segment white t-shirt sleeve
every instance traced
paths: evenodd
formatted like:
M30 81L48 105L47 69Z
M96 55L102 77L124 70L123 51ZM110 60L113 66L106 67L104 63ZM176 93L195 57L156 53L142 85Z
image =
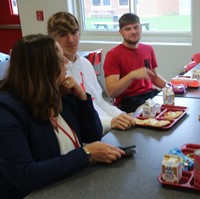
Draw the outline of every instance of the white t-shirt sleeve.
M101 109L100 112L102 117L104 111L104 115L108 117L115 117L122 113L122 111L115 106L110 104L103 98L102 94L102 90L97 80L97 78L94 70L92 65L91 64L87 59L83 58L82 57L82 62L84 65L83 69L84 69L83 73L84 75L85 84L86 91L92 95L95 108L97 108L96 109L98 113L100 108ZM85 76L86 75L87 73L87 76Z
M73 75L76 80L76 81L84 87L87 93L91 94L93 101L94 107L98 113L103 127L103 132L104 134L110 131L111 129L111 120L115 117L122 113L122 111L115 106L110 104L105 100L104 99L102 95L102 89L98 82L94 69L92 65L85 57L81 57L77 54L77 60L74 62L70 62L68 65L68 75Z
M111 129L111 122L112 118L110 117L111 118L107 118L103 117L105 118L100 118L103 128L103 135L104 135L110 131Z

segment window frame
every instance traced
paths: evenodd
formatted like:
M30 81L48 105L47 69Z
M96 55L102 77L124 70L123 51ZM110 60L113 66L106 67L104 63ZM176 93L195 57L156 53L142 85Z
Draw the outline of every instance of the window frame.
M17 0L9 0L9 4L10 10L11 15L17 15L18 17L19 14L18 9Z
M142 35L141 42L154 43L159 43L164 45L166 43L172 45L187 44L187 45L192 43L193 41L193 36L195 36L194 33L193 21L196 14L195 10L197 11L199 7L199 3L198 0L191 0L191 31L143 31ZM97 42L97 43L102 42L113 42L117 43L121 42L121 36L120 36L118 31L114 30L108 31L101 30L103 31L85 30L83 28L84 22L83 7L81 6L82 0L72 1L74 0L68 0L69 7L73 7L73 10L68 10L71 11L78 19L80 24L81 38L82 41ZM129 0L129 6L130 8L134 8L133 1Z

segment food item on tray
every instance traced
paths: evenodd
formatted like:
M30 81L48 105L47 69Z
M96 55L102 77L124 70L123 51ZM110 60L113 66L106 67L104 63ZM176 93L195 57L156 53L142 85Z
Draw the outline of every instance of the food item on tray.
M156 105L156 113L160 113L161 111L161 104L157 103L156 103L155 107Z
M183 111L168 111L164 113L164 118L167 119L175 119L179 117L179 116L183 114Z
M194 78L189 78L184 76L180 77L182 76L177 76L171 79L171 83L174 85L177 85L182 84L188 87L195 87L193 88L197 87L195 88L199 87L200 84L198 80Z
M181 158L177 155L165 154L163 158L162 165L162 180L167 182L174 183L179 183L180 180L182 176L182 169Z
M142 111L143 109L142 113L143 117L148 118L155 117L156 113L156 105L155 101L154 103L152 99L148 99L148 101L147 99L145 103L142 107Z
M194 186L200 188L200 149L196 149L194 152Z
M157 127L162 127L166 126L170 124L170 121L168 120L158 120L154 118L144 119L134 118L134 120L137 126L138 125L148 126Z
M194 70L193 72L193 76L191 76L199 81L200 79L200 70Z
M178 155L181 159L182 164L182 168L184 171L188 171L193 170L194 166L194 161L190 158L185 155L179 148L175 147L169 150L169 154L176 155Z
M174 93L179 94L185 94L187 89L187 86L183 85L184 84L181 84L177 85L172 85L172 86Z
M165 87L161 90L163 90L163 104L174 105L174 93L172 88L172 84L171 83L167 83Z

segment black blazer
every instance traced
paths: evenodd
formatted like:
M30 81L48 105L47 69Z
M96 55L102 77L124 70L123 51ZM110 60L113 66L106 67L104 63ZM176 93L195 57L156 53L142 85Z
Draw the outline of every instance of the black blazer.
M88 164L88 158L82 147L71 151L65 155L60 155L60 150L55 133L49 120L45 121L33 119L26 108L24 106L8 93L0 94L0 198L21 198L36 189L40 188L64 178L73 172L87 166ZM79 100L71 95L62 97L63 109L61 113L62 116L72 128L75 132L81 144L100 140L102 136L102 126L97 113L93 107L93 104L90 96L88 95L88 100Z

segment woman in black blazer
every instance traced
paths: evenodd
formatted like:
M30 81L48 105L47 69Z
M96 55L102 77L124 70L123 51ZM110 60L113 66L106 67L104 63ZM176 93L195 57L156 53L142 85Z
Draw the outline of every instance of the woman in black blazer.
M9 67L4 79L0 84L0 198L22 198L34 190L48 185L64 178L73 172L88 166L90 162L99 162L110 163L120 158L125 152L113 146L100 142L102 134L102 127L97 113L94 109L90 95L85 93L72 77L65 77L67 60L63 56L62 48L49 36L39 34L26 36L21 40L16 43L12 50Z

